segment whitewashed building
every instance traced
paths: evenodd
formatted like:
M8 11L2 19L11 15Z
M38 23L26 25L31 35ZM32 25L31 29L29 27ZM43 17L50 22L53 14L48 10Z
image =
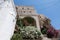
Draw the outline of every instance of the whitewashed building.
M10 40L10 39L12 36L14 31L16 20L16 15L15 8L13 0L0 0L0 40Z

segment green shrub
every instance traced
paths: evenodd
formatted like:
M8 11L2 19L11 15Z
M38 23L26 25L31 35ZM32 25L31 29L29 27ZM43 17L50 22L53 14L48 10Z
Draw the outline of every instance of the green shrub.
M42 37L40 35L42 34L37 30L38 29L33 26L26 26L28 27L23 28L25 27L19 29L21 30L16 33L15 32L11 40L23 40L23 36L25 38L29 38L27 37L32 38L37 38Z

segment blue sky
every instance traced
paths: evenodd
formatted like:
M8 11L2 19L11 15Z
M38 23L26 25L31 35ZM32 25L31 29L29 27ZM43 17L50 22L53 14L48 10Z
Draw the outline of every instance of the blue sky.
M15 4L15 5L26 6L33 6L37 12L39 14L43 14L49 18L51 19L51 23L54 27L56 29L60 29L60 0L14 0Z

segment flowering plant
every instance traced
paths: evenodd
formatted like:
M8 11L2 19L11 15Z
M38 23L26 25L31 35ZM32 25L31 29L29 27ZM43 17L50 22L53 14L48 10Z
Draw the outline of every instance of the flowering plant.
M30 39L31 38L35 38L33 39L37 38L36 39L40 37L41 33L38 31L36 27L32 26L28 26L26 27L20 30L22 31L20 33L22 34L22 38L25 38L23 39L27 38L26 39L29 38Z

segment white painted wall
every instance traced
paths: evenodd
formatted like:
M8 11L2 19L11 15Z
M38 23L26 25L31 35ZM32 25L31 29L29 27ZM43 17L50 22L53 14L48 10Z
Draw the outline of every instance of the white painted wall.
M4 1L6 2L1 3L1 2L0 0L1 5L0 3L0 40L10 40L11 36L12 37L14 30L16 21L15 16L16 18L16 13L14 7L14 3L13 5L12 0L7 1L9 0Z

